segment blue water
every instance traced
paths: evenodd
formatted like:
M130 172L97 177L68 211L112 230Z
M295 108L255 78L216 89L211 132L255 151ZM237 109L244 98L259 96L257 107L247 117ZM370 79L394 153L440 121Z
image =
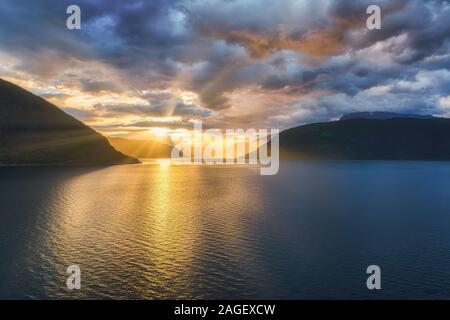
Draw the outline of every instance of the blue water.
M450 297L450 162L292 162L281 162L279 175L273 176L260 176L258 167L162 166L151 164L98 168L42 168L0 167L0 298L63 299L156 299L179 298L235 299L254 298L284 299L331 298L358 299L363 298L438 299ZM73 264L79 265L82 272L82 290L70 291L66 289L66 268ZM366 268L373 263L381 268L381 291L369 291L366 286Z

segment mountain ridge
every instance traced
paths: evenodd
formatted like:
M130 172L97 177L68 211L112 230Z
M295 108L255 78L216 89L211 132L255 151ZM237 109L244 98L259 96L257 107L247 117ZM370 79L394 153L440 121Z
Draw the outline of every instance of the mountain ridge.
M280 135L280 154L283 159L339 160L450 160L450 119L433 117L431 118L395 118L382 120L376 119L363 119L359 118L345 120L310 124L285 130Z
M109 165L139 163L139 161L119 152L111 146L105 137L44 99L10 82L0 79L0 164L5 165Z
M385 120L397 118L414 118L425 119L434 118L434 116L430 115L407 114L390 112L380 111L371 111L367 112L356 112L345 114L338 120L343 121L353 119L364 119Z

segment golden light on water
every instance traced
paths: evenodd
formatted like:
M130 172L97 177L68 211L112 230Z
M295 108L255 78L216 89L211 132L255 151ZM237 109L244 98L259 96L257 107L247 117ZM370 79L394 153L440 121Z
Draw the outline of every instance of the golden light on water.
M135 165L110 167L101 169L74 169L73 174L59 172L48 192L48 201L42 204L43 214L38 215L37 241L33 241L46 272L41 276L56 297L64 297L68 294L61 285L66 279L67 265L78 264L83 271L83 290L76 293L78 298L96 297L125 299L130 298L160 299L197 297L196 284L209 290L221 290L222 286L230 281L240 283L243 279L235 272L236 264L232 261L246 259L253 247L247 242L248 222L258 221L262 203L260 194L250 191L258 173L251 169L222 168L213 170L205 166L171 166L171 159L158 159L158 161ZM251 273L262 278L259 261L252 258ZM228 211L223 211L225 203Z

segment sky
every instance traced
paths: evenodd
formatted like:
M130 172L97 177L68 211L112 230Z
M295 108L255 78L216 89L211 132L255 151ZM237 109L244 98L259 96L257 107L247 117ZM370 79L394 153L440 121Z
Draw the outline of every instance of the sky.
M342 0L131 0L126 1L116 0L0 0L0 78L13 82L47 99L72 115L106 135L130 137L144 137L180 129L190 129L194 121L202 120L205 128L273 128L284 129L312 122L336 120L344 113L366 111L385 111L450 116L450 2L428 0L352 1ZM373 3L382 8L382 30L370 30L366 27L367 7ZM81 30L69 30L66 26L66 9L71 3L81 7Z

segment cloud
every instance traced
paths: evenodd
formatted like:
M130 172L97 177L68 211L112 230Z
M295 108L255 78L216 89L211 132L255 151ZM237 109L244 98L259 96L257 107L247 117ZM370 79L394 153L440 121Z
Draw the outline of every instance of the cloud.
M99 113L103 116L116 116L120 114L144 116L158 117L175 117L179 116L196 117L205 117L209 115L210 111L195 105L189 104L185 104L181 102L177 102L173 107L168 107L163 104L158 103L154 104L138 105L113 104L109 105L99 104L94 105L93 111L94 115Z
M119 85L115 82L111 81L99 81L92 79L81 79L80 82L82 91L90 93L93 93L105 91L119 92L119 94L122 90Z
M450 5L447 1L423 0L359 0L278 0L178 0L126 1L114 0L76 1L82 11L82 30L70 31L65 27L66 9L72 2L68 0L15 1L3 0L0 4L0 40L0 74L59 104L76 117L103 122L128 123L131 117L179 117L184 121L202 118L208 125L228 127L245 126L292 126L310 121L323 121L335 118L348 111L381 110L444 114L448 94L450 61ZM368 30L365 26L367 16L366 9L369 4L381 5L383 18L381 30Z
M447 97L442 97L439 99L439 103L442 107L447 113L450 112L450 96L445 96Z

